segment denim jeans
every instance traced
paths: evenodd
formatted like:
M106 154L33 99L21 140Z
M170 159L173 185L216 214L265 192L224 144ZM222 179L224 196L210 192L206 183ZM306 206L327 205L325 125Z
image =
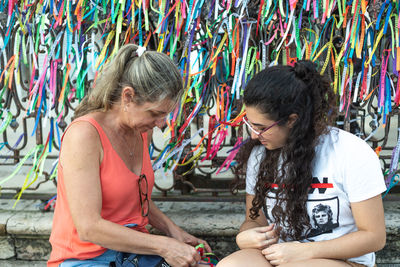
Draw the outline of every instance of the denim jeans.
M109 267L110 262L115 260L117 252L117 251L112 250L108 250L101 255L94 258L85 260L69 259L60 264L59 267L77 267L75 266L84 267L98 266L101 267Z

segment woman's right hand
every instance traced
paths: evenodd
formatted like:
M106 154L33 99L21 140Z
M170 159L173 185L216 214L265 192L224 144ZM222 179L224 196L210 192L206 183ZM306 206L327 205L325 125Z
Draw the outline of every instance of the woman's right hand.
M165 253L164 251L161 255L171 266L176 267L184 267L197 266L197 264L201 259L200 255L194 247L179 241L173 238L169 238L168 245L165 249Z
M271 245L277 243L278 239L275 232L273 223L270 225L261 227L257 227L245 230L239 233L236 238L236 242L240 249L246 249L250 248L255 249L262 249L266 248Z

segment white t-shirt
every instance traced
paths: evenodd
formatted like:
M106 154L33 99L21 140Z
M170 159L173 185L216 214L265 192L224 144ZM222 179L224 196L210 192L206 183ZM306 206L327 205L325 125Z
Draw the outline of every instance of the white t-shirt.
M380 194L386 190L379 160L376 154L366 142L348 132L335 128L330 128L330 132L320 137L320 141L316 148L316 152L313 164L313 180L307 202L307 208L312 227L308 240L300 240L304 242L330 240L358 230L351 211L350 203L366 200ZM265 155L265 146L258 146L253 148L248 161L246 180L246 192L255 196L255 187L260 163ZM371 253L348 260L371 267L375 265L375 253ZM269 218L273 218L270 213L275 201L271 192L265 199Z

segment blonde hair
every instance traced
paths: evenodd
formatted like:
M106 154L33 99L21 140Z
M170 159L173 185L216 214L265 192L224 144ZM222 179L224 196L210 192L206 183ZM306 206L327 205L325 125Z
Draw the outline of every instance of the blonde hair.
M120 48L116 55L104 68L99 75L92 90L84 98L75 110L74 117L76 118L95 111L107 111L116 103L120 101L122 89L127 86L132 87L135 93L133 101L138 104L145 102L157 102L166 99L170 99L174 101L178 101L183 92L183 85L182 78L178 69L173 61L165 54L154 51L146 51L139 57L137 52L138 46L134 44L127 44Z

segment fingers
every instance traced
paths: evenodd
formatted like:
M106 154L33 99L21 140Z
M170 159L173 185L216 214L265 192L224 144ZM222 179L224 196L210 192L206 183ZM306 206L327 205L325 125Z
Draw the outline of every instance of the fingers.
M264 249L262 252L267 260L268 260L270 264L274 266L278 266L284 263L274 252L270 252L268 249Z
M269 260L269 263L274 266L278 266L281 265L281 261L277 260Z
M184 258L186 262L187 263L183 266L191 266L189 267L197 266L197 261L198 263L201 259L200 255L198 254L196 249L193 247L191 247L190 251Z
M191 247L191 249L189 253L184 257L185 262L186 262L184 266L191 266L189 267L197 266L197 261L198 263L201 259L200 255L198 254L196 249L193 247Z
M189 234L188 234L185 240L184 239L184 243L194 246L195 246L199 243L199 239Z
M271 239L267 239L262 241L262 248L266 248L272 245L277 243L278 242L278 238L273 238Z
M276 238L276 234L272 231L266 231L268 232L264 232L263 238L267 240L274 239Z
M259 227L258 227L255 229L259 232L265 232L272 231L274 227L274 224L270 224L270 225Z
M163 256L168 263L172 266L187 267L198 266L197 263L201 261L201 257L197 251L193 246L183 243L179 241L175 240L176 241L178 246L176 248L172 248L168 250L168 254Z
M287 261L283 256L280 250L279 249L279 245L272 245L265 249L264 249L261 251L264 256L269 262L271 265L276 266L278 266L287 263Z
M255 248L262 249L260 250L265 249L272 245L277 243L278 241L278 239L276 238L269 239L265 239L265 237L266 236L262 235L262 239L258 240L259 241L254 244L256 244Z
M195 248L193 248L194 252L192 255L192 258L197 262L201 260L201 256L200 255Z
M259 237L263 248L267 247L278 242L278 238L273 228L274 228L274 225L272 224L267 226L259 228L261 236Z
M271 245L266 248L262 250L262 254L265 255L270 255L274 254L277 250L277 246L272 244L273 245Z
M208 243L204 240L200 239L198 239L198 243L199 243L203 244L206 251L210 253L212 252L212 250Z
M274 225L270 225L266 226L260 227L249 229L250 233L249 237L252 241L249 241L250 245L250 247L254 248L263 249L269 246L278 242L278 239L274 230L273 229Z
M274 252L273 252L267 248L267 249L262 250L262 253L267 260L270 261L276 260L276 257L274 257Z
M272 224L270 224L270 225L262 227L257 228L257 230L256 231L263 234L263 239L270 240L268 239L273 239L277 237L276 233L274 229L274 225Z

